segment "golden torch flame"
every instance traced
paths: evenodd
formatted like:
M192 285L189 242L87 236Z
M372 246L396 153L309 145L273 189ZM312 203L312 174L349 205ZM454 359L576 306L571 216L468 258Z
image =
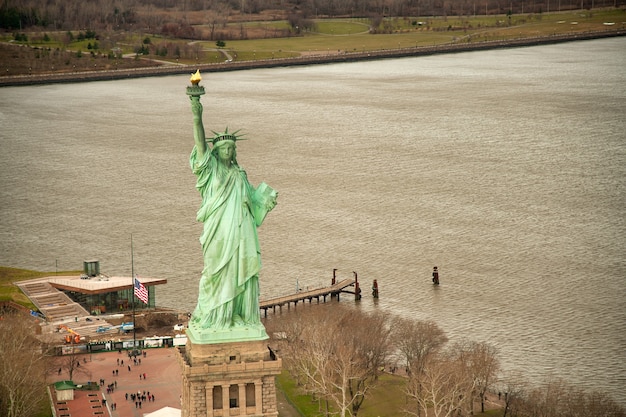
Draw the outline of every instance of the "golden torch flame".
M192 74L191 78L190 79L192 85L197 86L201 80L200 70L197 70L196 73Z

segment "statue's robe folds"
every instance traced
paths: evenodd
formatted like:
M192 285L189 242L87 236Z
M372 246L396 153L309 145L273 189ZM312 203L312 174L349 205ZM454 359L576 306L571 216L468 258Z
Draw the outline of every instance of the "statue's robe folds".
M205 329L223 329L260 324L258 274L261 267L260 249L256 227L261 224L262 219L255 219L254 213L263 212L262 202L255 200L255 190L248 181L245 171L235 164L218 172L218 161L208 148L201 158L195 146L190 156L191 167L197 178L197 187L203 199L197 214L197 220L205 225L200 239L204 258L204 267L200 281L198 303L190 321L196 326Z

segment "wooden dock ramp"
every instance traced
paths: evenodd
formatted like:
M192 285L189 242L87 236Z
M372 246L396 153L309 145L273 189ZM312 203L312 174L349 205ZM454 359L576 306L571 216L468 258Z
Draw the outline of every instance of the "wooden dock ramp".
M325 303L327 297L337 297L338 300L341 292L354 294L354 290L351 291L346 288L354 287L356 280L354 279L346 279L328 287L323 287L311 290L301 291L295 294L269 299L260 301L260 309L264 311L265 318L267 315L267 310L272 309L275 313L277 306L281 312L284 305L289 309L292 303L295 307L299 302L308 300L310 304L314 298L319 305L320 297Z

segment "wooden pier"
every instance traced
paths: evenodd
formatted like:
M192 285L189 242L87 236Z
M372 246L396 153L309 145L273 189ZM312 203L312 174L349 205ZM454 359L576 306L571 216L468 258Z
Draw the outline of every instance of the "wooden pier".
M313 299L317 299L318 305L321 297L325 303L328 296L332 298L336 296L339 301L339 295L341 292L355 294L354 290L347 290L348 287L355 287L356 279L346 279L328 287L324 287L305 291L301 291L295 294L260 301L260 309L264 311L265 318L267 315L267 310L271 308L275 314L277 306L281 312L284 305L289 309L292 303L296 306L301 300L304 303L307 299L311 304Z

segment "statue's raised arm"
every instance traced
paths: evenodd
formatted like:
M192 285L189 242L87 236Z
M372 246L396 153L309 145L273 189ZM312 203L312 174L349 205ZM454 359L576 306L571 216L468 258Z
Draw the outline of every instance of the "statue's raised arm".
M205 132L202 119L203 107L200 101L199 96L191 97L191 106L193 117L193 128L195 143L200 157L203 157L208 148L206 141Z
M208 147L206 141L205 132L202 119L203 111L203 107L200 101L201 95L205 94L205 88L199 85L201 77L199 70L192 74L190 81L192 85L187 88L187 94L190 98L193 118L193 129L195 142L199 158L202 158L207 151Z

